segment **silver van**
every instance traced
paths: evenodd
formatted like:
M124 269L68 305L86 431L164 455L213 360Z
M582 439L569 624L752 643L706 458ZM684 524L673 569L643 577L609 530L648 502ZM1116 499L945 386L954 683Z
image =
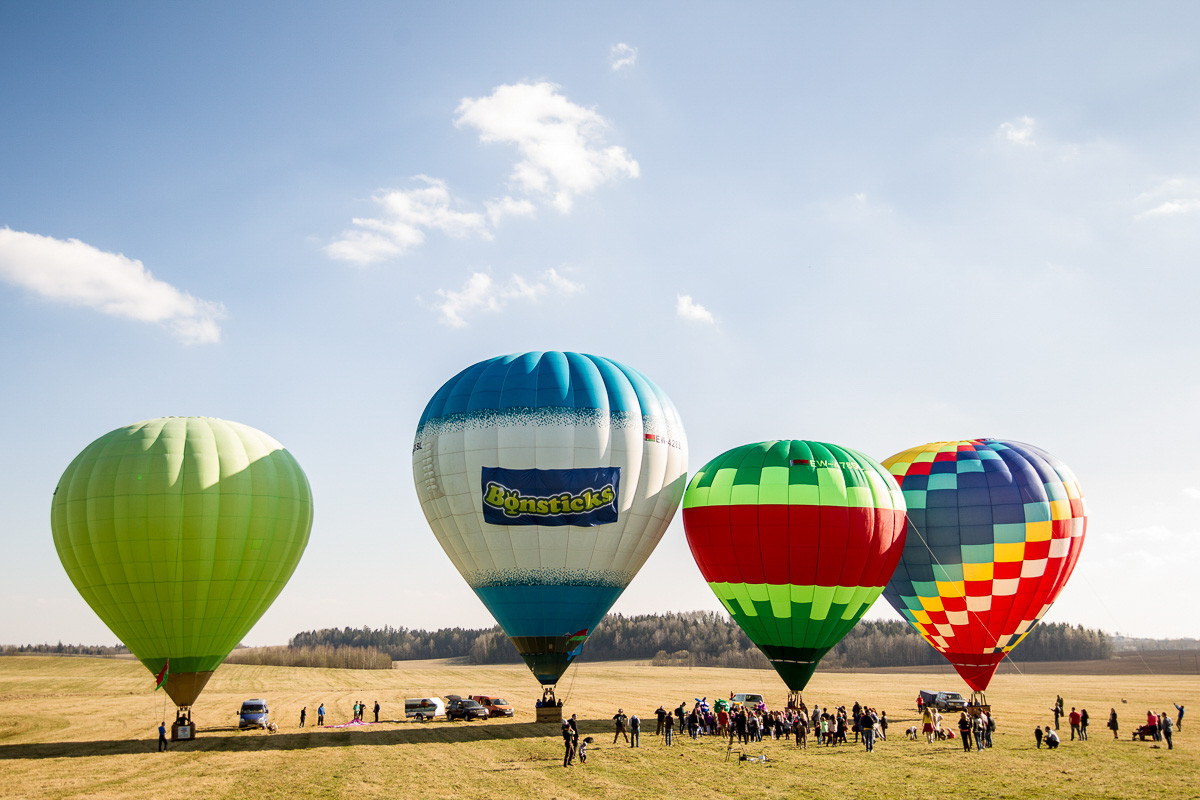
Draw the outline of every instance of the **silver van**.
M243 702L239 714L239 729L260 728L265 729L269 723L269 710L265 699L251 699Z

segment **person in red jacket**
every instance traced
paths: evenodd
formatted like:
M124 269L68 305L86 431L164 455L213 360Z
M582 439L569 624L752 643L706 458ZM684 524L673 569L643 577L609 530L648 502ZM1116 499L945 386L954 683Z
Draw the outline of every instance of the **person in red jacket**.
M1080 730L1081 716L1074 706L1069 715L1069 720L1071 731L1071 740L1074 741L1077 735L1082 739L1081 728Z

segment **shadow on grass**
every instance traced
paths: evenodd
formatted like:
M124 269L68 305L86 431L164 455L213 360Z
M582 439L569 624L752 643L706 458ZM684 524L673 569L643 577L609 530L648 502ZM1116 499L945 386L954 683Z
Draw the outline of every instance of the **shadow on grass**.
M300 750L328 747L412 745L435 743L462 743L506 739L546 739L561 743L561 729L558 723L450 722L431 722L377 723L341 728L327 727L269 734L258 731L239 733L230 728L200 729L195 740L171 743L166 758L173 752L239 752ZM80 741L0 745L0 760L87 757L157 752L157 740L155 736L144 739ZM580 720L580 731L594 736L606 730L611 736L613 724L608 720Z

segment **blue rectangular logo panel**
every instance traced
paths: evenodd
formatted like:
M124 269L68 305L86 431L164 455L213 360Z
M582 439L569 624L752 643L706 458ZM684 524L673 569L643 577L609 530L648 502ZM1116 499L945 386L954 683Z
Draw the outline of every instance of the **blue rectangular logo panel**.
M529 525L593 527L617 522L620 467L569 469L515 469L483 467L481 475L482 507L485 522L496 525Z

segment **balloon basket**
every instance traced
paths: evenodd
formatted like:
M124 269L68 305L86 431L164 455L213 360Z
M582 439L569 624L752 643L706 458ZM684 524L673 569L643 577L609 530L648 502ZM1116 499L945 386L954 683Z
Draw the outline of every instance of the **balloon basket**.
M556 723L561 724L563 718L562 707L557 705L538 707L536 710L536 723Z
M190 722L181 722L177 721L171 724L171 741L189 741L194 739L195 733L195 726Z

